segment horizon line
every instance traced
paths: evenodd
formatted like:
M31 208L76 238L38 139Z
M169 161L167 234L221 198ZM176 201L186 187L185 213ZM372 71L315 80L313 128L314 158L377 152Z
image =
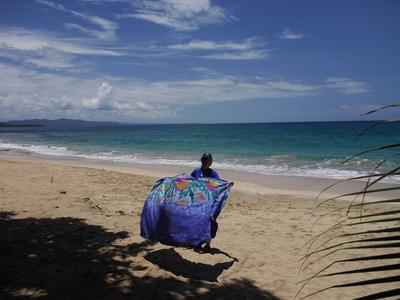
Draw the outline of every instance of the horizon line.
M132 123L116 121L102 121L94 120L74 119L64 118L50 119L44 118L42 119L36 118L34 119L26 119L12 120L4 121L0 120L0 124L1 123L24 122L29 121L57 121L61 120L72 121L80 121L96 123L112 123L122 125L222 125L245 124L267 124L290 123L322 123L345 122L380 122L385 121L380 119L356 120L327 120L321 121L323 120L317 121L265 121L243 122L220 122L222 123L216 122L170 122L148 123L145 122L141 123ZM35 125L34 123L30 125Z

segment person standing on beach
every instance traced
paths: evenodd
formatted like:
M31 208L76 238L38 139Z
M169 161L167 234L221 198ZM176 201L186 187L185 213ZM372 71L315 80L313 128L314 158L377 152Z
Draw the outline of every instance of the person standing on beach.
M215 170L211 169L210 167L213 161L211 153L204 153L201 158L201 164L202 164L200 168L197 168L192 171L191 176L196 178L205 177L210 177L218 179L220 179L219 175L218 174Z
M203 153L203 154L201 158L201 164L202 164L200 168L197 168L192 171L191 176L195 178L208 177L214 178L216 179L220 179L220 178L218 174L215 170L211 169L210 167L212 163L212 157L211 153ZM216 235L216 233L218 228L218 224L214 216L210 216L211 226L211 235L213 239ZM210 241L205 244L205 246L201 248L204 251L210 251L211 249L210 245Z

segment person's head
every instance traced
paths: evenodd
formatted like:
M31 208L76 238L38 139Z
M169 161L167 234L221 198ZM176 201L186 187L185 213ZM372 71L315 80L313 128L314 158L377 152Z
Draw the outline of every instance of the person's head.
M211 166L212 162L212 155L209 153L203 153L202 157L201 158L201 163L203 168L209 168Z

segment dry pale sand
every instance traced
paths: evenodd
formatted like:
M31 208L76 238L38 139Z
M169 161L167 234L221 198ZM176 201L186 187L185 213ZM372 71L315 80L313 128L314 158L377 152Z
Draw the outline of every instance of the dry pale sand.
M216 238L212 243L213 253L200 254L190 249L176 248L143 240L140 236L140 213L147 194L155 181L155 177L106 170L100 166L73 166L66 162L49 162L32 159L11 159L5 155L0 158L0 299L193 299L292 299L300 286L295 283L319 269L316 263L307 273L299 275L301 253L296 253L311 236L310 228L315 220L324 213L347 204L336 201L315 210L312 198L306 193L282 192L278 194L246 191L251 186L237 182L219 219L219 231ZM332 289L309 299L343 299L373 291L371 287ZM317 232L334 224L342 217L340 213L334 213L323 219L322 225L317 226ZM304 291L303 296L329 284L329 280L313 280ZM157 176L157 171L147 175Z

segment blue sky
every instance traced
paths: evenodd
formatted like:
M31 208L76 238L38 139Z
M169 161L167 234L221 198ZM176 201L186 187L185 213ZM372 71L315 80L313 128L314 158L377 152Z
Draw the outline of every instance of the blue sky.
M77 118L91 120L106 120L141 123L321 121L340 120L361 120L360 114L383 105L399 102L400 90L400 1L277 1L255 0L248 1L174 0L86 0L64 1L36 0L1 0L0 6L0 120L35 118ZM395 118L396 111L387 110L371 118Z

